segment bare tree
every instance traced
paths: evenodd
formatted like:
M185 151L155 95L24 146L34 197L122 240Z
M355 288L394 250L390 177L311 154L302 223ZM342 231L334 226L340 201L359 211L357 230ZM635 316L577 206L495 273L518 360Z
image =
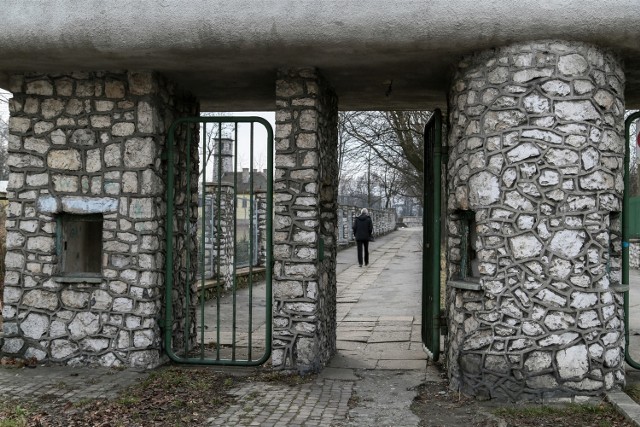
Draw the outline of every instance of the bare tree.
M211 182L217 181L217 177L213 176L215 168L213 168L211 160L218 152L220 140L222 138L233 138L233 133L234 129L232 124L228 123L224 123L220 124L216 123L209 123L205 126L201 127L200 131L203 136L200 140L199 152L200 154L200 164L199 177L202 177L202 173L211 172ZM202 116L211 117L223 116L223 113L203 113Z
M630 140L626 142L629 144L627 148L630 154L629 177L629 195L634 197L636 196L640 196L640 166L639 155L640 147L638 147L638 142L640 137L638 133L640 130L637 125L639 120L632 122L630 128ZM637 111L638 110L633 110L625 112L625 118Z
M9 133L8 124L8 103L12 93L0 89L0 180L7 180L9 172L7 162L8 152L7 154Z
M348 138L349 143L357 148L345 149L345 162L366 167L368 177L370 169L379 177L386 176L385 182L390 183L391 176L390 171L394 171L393 180L393 185L386 185L385 190L387 199L391 198L391 191L396 195L415 197L423 204L423 151L424 145L423 136L424 126L432 114L426 111L369 111L344 114L341 121L342 131Z

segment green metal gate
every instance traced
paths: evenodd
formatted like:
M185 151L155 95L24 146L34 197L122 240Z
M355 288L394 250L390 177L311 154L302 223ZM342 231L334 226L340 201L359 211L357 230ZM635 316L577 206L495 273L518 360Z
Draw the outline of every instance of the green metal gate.
M273 131L269 122L259 117L215 117L181 117L170 126L166 152L167 170L166 245L164 325L164 345L166 353L173 361L190 364L252 366L263 364L269 359L271 351L271 317L273 149ZM251 166L266 153L266 170L259 172ZM240 170L240 163L248 160L250 167Z
M442 115L440 110L436 109L425 127L424 138L424 197L423 240L422 313L422 340L434 361L438 361L440 350L440 259L441 235L440 231L441 223L441 173L442 151Z

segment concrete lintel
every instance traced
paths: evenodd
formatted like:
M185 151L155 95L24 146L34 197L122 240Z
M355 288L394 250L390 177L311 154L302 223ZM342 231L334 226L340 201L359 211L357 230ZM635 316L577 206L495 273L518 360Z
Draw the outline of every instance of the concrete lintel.
M155 0L143 0L119 4L117 8L98 0L86 1L81 8L72 0L57 1L54 5L18 0L5 0L2 4L4 20L0 33L0 86L7 88L9 73L19 70L75 70L152 69L162 72L199 97L205 110L249 110L273 109L275 71L279 66L317 66L333 85L344 109L377 108L428 108L444 105L448 71L461 55L516 42L544 39L560 39L593 43L620 51L628 69L627 104L640 101L640 34L636 29L640 16L636 0L570 0L542 3L517 0L506 3L454 0L442 2L372 0L365 2L295 0L238 1L166 0L161 5Z

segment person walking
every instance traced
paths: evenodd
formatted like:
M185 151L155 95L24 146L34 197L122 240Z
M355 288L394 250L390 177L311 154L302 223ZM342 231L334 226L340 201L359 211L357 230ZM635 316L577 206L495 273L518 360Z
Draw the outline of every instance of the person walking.
M369 255L368 246L372 236L373 228L373 224L366 208L362 208L359 216L354 221L352 228L357 245L358 262L360 267L362 267L364 262L365 267L369 262ZM363 257L363 250L364 252L364 260Z

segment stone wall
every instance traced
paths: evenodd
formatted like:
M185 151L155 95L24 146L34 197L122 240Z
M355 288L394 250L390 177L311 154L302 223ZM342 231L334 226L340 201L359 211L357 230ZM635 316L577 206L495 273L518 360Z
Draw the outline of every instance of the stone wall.
M355 243L352 228L355 218L359 215L361 208L353 206L339 205L337 211L337 215L338 245L343 246ZM393 231L396 229L396 214L395 209L368 209L370 215L372 219L374 227L373 236L381 236Z
M629 258L629 262L630 268L633 268L640 269L640 244L638 243L631 243L630 246Z
M423 217L421 216L415 216L417 217L411 216L405 216L401 218L403 224L410 228L415 227L422 227L423 225Z
M204 257L205 261L204 270L206 279L217 278L224 282L227 289L231 287L233 283L234 243L235 239L233 233L234 196L233 185L223 183L219 185L210 183L206 185L205 205L203 211L205 218L205 238ZM218 209L217 203L218 196L220 196L220 209ZM201 227L200 220L197 226ZM217 211L221 215L216 215ZM220 229L220 235L217 234Z
M573 394L597 394L624 383L622 294L616 287L620 282L620 219L622 184L624 74L616 57L591 45L553 41L520 44L463 58L457 69L450 94L447 232L448 280L447 301L449 324L447 359L452 386L474 395L518 399ZM477 250L478 282L454 288L451 280L460 276L463 253L462 217L465 210L475 213L477 238L470 243Z
M335 261L336 252L337 148L337 99L316 70L312 69L279 70L276 86L276 111L274 209L274 314L272 364L274 368L307 371L320 369L335 350L335 312L336 294ZM324 258L320 257L320 249L324 244Z
M267 211L267 191L255 191L256 202L258 223L258 237L259 241L258 246L258 265L266 268L267 256L267 219L266 215Z
M160 317L163 298L165 249L164 232L166 163L163 159L168 125L179 115L198 115L196 101L157 74L145 72L93 72L89 73L14 75L11 80L12 91L8 164L10 168L6 264L3 355L74 364L122 365L148 367L158 364L161 353ZM60 270L60 219L63 214L96 214L102 218L101 267L97 277L66 277ZM177 199L187 200L184 173L176 169ZM183 226L186 217L178 213L174 218L178 227ZM182 166L185 155L177 153L175 162ZM179 134L176 146L183 147Z

